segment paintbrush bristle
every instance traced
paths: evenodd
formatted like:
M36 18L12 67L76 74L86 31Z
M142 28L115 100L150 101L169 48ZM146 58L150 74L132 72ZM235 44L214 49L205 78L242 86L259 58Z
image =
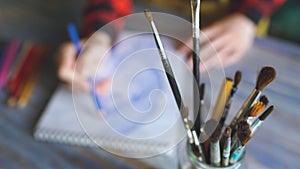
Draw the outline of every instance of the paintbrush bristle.
M274 110L274 106L273 105L271 106L266 110L265 110L261 116L260 115L259 120L264 121L273 111Z
M149 21L149 22L153 21L153 17L151 11L149 9L145 9L144 11L146 16Z
M264 95L261 97L260 97L259 101L254 103L255 104L251 107L249 116L254 117L261 113L268 104L269 102L268 98Z
M251 108L249 116L254 117L258 115L265 107L263 103L259 101L257 102L255 102L253 106Z
M237 87L238 86L240 82L242 77L242 73L239 71L238 70L235 74L234 78L234 82L233 87Z
M268 67L263 67L260 72L257 79L256 86L255 88L260 91L261 91L275 79L276 75L276 70L272 67L270 67L266 66Z
M205 92L204 94L205 90L205 85L206 84L202 83L199 88L200 94L200 101L204 99L204 96Z
M244 146L245 146L251 138L251 128L249 124L248 124L246 120L241 120L238 124L237 135L243 147Z
M231 133L232 131L230 127L226 127L225 131L224 132L224 137L227 138L231 137Z
M260 97L259 101L262 102L266 107L268 105L269 101L267 97L267 96L264 95Z

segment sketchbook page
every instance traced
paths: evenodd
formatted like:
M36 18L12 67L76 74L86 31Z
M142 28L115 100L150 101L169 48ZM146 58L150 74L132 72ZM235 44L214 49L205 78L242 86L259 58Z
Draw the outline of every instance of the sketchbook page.
M84 93L76 92L72 94L70 90L63 86L59 86L46 108L44 113L36 127L35 137L40 139L47 140L65 142L76 144L99 146L113 153L128 156L143 157L155 155L165 152L172 148L185 137L185 134L179 112L163 70L159 55L151 34L134 36L115 46L107 59L103 63L104 67L100 67L97 80L110 76L114 76L111 93L100 98L105 113L101 115L96 108L93 95L89 93ZM186 82L184 79L188 77L189 72L181 71L181 67L186 67L182 63L182 59L172 53L175 51L168 39L164 39L164 44L168 51L167 53L174 68L175 77L179 80L180 91L190 91L191 87L185 86ZM182 92L183 97L190 99L188 92ZM46 131L48 132L48 136L45 136ZM50 139L49 132L52 135ZM136 76L132 77L135 72ZM185 100L186 104L190 104Z

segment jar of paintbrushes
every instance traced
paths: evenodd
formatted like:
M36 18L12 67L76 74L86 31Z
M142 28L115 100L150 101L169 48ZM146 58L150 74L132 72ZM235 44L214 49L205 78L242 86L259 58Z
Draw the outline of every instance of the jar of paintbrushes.
M173 70L165 51L153 18L151 11L146 9L145 14L149 22L153 32L154 39L156 43L166 75L179 111L181 115L182 120L187 136L187 143L179 150L180 168L201 168L205 169L216 168L227 168L229 169L246 168L244 163L245 151L245 147L256 131L273 110L273 105L264 110L269 102L267 96L260 96L264 88L270 84L275 79L276 73L275 68L267 66L262 68L257 78L255 87L249 95L245 102L237 112L232 121L227 126L225 123L232 101L242 77L242 73L237 71L233 80L230 78L225 78L219 92L211 117L207 120L203 120L203 114L208 114L203 110L204 104L204 84L198 84L200 78L199 67L199 49L194 50L194 66L193 73L197 83L194 84L193 91L199 93L200 98L194 97L194 109L198 112L190 112L186 106L182 97L174 75ZM199 15L199 0L192 0L192 7L195 7L194 11ZM196 117L193 123L189 118L189 114L195 114ZM199 38L197 33L194 37L195 44L198 44ZM195 20L193 28L198 28L198 20ZM200 30L193 30L197 32Z
M227 126L225 123L230 107L234 95L237 90L237 87L241 79L241 72L237 71L233 80L226 78L221 87L218 98L214 107L213 114L209 120L202 122L201 118L203 103L204 85L200 85L200 104L200 108L194 123L186 118L187 139L187 143L179 147L178 154L180 164L180 168L186 169L193 168L211 169L218 168L232 169L247 168L245 160L245 147L251 139L253 135L265 120L274 110L274 106L267 107L269 101L266 95L260 96L263 89L274 80L276 73L275 69L267 66L262 68L257 78L256 85L232 121ZM188 117L188 111L183 109L182 113L182 117ZM194 126L197 124L201 124L198 126Z

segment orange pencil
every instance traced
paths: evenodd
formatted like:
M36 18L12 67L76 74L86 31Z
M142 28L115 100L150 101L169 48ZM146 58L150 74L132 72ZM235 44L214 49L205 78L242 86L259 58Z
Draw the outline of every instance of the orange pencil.
M45 57L44 57L46 54L48 50L48 47L46 46L39 46L37 50L36 56L34 58L31 69L29 70L27 78L24 80L24 84L21 90L18 100L18 106L22 107L26 106L34 89L40 71L38 70L40 69Z

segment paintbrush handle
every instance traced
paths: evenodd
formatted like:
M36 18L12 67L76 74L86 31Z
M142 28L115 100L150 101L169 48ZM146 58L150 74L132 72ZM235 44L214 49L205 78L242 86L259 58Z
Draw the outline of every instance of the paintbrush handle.
M242 106L237 114L232 121L230 125L231 129L232 127L233 133L233 134L235 133L235 129L234 127L241 118L243 118L244 114L248 111L251 106L259 97L261 93L261 91L254 89L253 90L247 99Z
M222 164L223 166L227 166L229 165L229 161L231 146L231 138L229 137L230 138L226 138L225 140L222 156Z
M184 107L183 102L182 104L182 99L178 86L176 82L175 77L172 70L171 66L168 59L163 59L162 57L161 61L162 59L163 66L165 70L166 75L168 80L174 96L175 98L175 100L179 110Z
M253 135L262 124L264 122L258 119L256 119L251 125L251 130Z
M221 161L220 148L219 141L215 142L210 142L210 156L211 164L215 166L220 166Z
M246 147L243 146L241 146L237 148L231 153L230 158L230 164L234 164L240 159L244 152L244 148Z
M199 69L200 59L200 46L199 37L193 37L193 73L197 86L195 89L199 89L198 88L200 77L200 73Z

